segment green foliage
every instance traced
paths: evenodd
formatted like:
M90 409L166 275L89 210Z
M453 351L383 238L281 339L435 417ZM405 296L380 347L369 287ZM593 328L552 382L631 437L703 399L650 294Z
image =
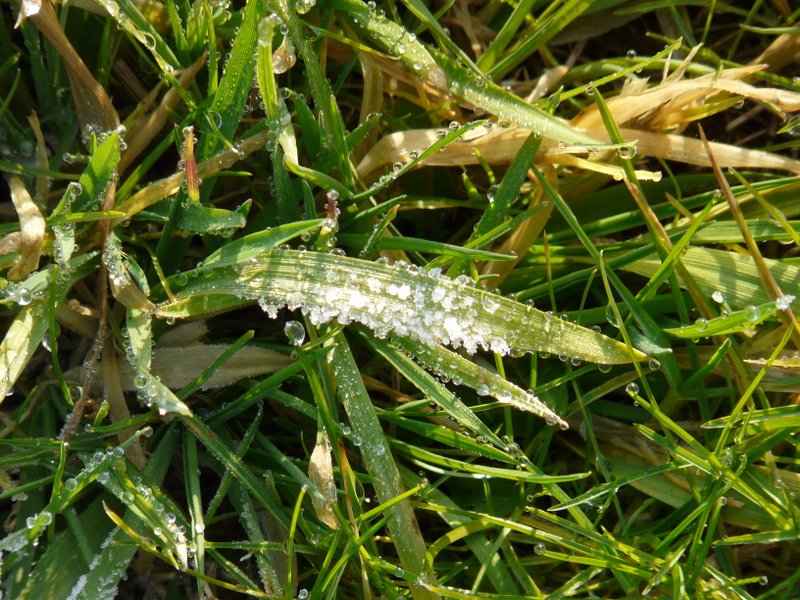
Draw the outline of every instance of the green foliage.
M795 598L798 581L798 411L800 327L797 321L799 217L795 124L800 98L786 58L796 46L797 18L780 3L758 3L747 10L725 3L491 2L252 0L243 3L103 0L94 8L25 2L0 8L0 163L10 195L0 226L0 417L0 510L7 532L0 542L3 597L292 598ZM699 120L714 143L695 137Z

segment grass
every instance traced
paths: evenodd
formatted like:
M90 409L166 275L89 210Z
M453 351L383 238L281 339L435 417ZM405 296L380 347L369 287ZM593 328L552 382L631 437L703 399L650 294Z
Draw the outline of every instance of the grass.
M252 0L248 3L106 0L96 5L4 4L0 40L0 164L6 184L0 229L0 399L0 488L2 591L9 598L542 598L797 598L800 475L797 451L800 329L794 296L800 295L797 36L798 14L779 2L752 5L558 1L476 2Z

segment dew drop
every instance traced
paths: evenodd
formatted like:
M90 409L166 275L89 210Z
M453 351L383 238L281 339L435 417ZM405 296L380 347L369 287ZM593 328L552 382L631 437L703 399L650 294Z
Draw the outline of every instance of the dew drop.
M539 555L543 555L544 554L546 550L546 546L542 543L539 543L535 544L534 549L535 554Z
M609 304L606 309L606 313L605 314L607 322L614 328L619 328L619 324L615 313L613 309L612 305Z
M147 378L144 374L138 373L134 378L134 387L138 390L143 390L147 385Z
M759 312L757 307L753 305L748 305L750 306L745 307L744 311L745 317L748 321L753 322L757 321L759 317Z
M695 327L700 331L704 331L708 328L708 323L707 319L700 317L702 318L698 318L695 322Z
M661 362L656 359L650 359L648 365L651 370L654 371L658 370L661 366Z
M25 287L17 288L14 296L17 303L21 306L25 306L30 304L33 296L31 291Z
M795 295L782 295L776 299L775 304L776 302L776 307L780 310L788 310L795 299Z
M292 345L297 346L302 345L305 339L306 332L304 327L300 322L291 320L293 321L287 321L284 326L284 332Z
M619 157L623 159L631 159L635 157L636 153L636 148L633 146L621 146L617 151Z
M725 297L723 292L719 290L717 290L712 293L712 298L716 303L721 304L725 301Z
M631 382L627 384L625 389L627 393L628 393L632 395L638 394L639 390L639 388L638 384L634 382Z

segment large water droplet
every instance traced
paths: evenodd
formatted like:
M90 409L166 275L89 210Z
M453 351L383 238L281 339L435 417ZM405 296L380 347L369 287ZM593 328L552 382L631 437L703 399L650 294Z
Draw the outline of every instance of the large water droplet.
M299 321L287 321L284 326L284 332L292 345L298 346L302 345L305 339L306 332L304 327Z

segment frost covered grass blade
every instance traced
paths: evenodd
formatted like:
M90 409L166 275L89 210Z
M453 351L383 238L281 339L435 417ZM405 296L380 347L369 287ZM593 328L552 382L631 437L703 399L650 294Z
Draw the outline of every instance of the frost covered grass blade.
M391 265L317 252L275 249L243 263L218 269L199 269L191 272L186 286L176 293L176 298L159 305L155 313L164 318L198 316L198 310L216 295L239 298L242 302L257 301L269 316L275 317L279 308L302 309L313 324L335 321L344 324L354 321L367 326L379 337L393 335L410 338L429 345L443 344L472 353L482 350L508 354L512 352L544 352L601 364L621 364L644 359L646 355L636 352L631 354L624 345L598 333L510 299L472 286L470 278L451 279L436 271L428 271L402 262Z

